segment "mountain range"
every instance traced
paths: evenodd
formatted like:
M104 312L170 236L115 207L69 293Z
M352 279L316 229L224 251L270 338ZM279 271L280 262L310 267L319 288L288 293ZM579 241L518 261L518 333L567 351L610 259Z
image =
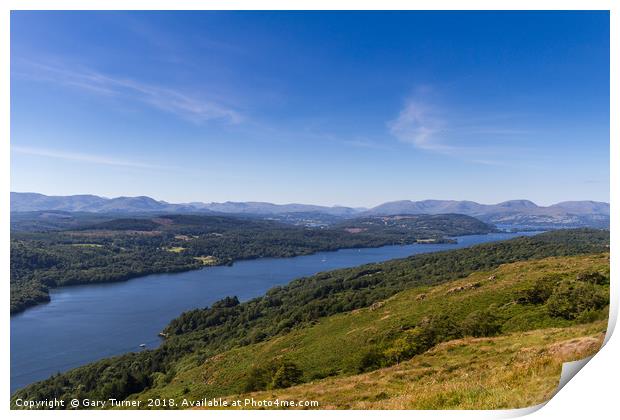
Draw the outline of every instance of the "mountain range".
M498 224L528 226L538 226L543 225L569 227L580 226L609 227L610 208L609 203L590 201L570 201L562 202L548 206L539 206L528 200L512 200L490 205L478 203L471 201L437 200L411 201L404 200L385 203L368 210L367 213L371 215L418 214L426 213L430 214L457 213L472 216L489 223Z
M56 211L102 213L148 213L152 212L241 214L246 215L275 216L301 214L322 214L343 219L366 216L385 216L407 214L440 214L453 213L473 216L488 223L525 226L538 226L545 225L563 227L585 226L602 227L609 227L610 207L608 203L592 201L567 201L548 206L540 206L528 200L511 200L496 204L482 204L471 201L441 200L431 200L415 201L407 200L388 202L369 209L338 206L333 207L303 204L276 204L265 202L237 202L211 203L195 202L175 204L156 200L147 196L107 198L94 195L49 196L36 193L11 192L11 212Z

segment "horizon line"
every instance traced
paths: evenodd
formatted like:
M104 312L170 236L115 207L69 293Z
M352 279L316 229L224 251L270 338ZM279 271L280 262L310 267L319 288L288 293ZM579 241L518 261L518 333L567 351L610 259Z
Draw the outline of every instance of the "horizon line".
M172 205L190 205L194 203L203 204L249 203L254 203L269 204L281 206L290 205L301 205L331 208L341 208L362 209L369 210L385 204L406 201L415 203L429 201L469 202L481 205L493 206L509 202L523 201L527 201L532 203L538 207L549 207L563 203L574 202L586 202L601 203L610 205L610 201L603 201L588 199L575 199L559 201L546 205L541 205L532 200L525 198L518 198L505 200L493 203L485 203L467 199L448 199L430 198L414 200L415 199L402 199L390 200L382 202L373 206L360 206L336 204L329 205L325 204L318 204L303 202L279 202L250 200L242 201L235 200L217 201L201 201L197 200L181 202L176 202L160 199L147 195L137 195L135 196L123 195L112 197L90 193L71 194L61 195L51 194L29 191L10 191L11 194L36 194L50 197L93 196L108 200L123 198L138 198L145 197L153 200L157 202L161 202Z

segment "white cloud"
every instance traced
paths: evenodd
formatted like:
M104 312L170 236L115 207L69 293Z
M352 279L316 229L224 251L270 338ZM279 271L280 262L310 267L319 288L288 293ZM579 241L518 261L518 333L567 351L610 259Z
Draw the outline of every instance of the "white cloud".
M220 120L235 124L241 122L242 118L239 112L230 107L218 102L204 99L170 88L143 83L127 78L115 77L87 69L68 69L64 67L38 63L28 62L31 71L19 75L42 81L52 82L85 90L100 95L124 97L141 102L155 108L168 112L197 123L215 120Z
M511 126L497 126L498 121L508 122L509 117L502 116L502 114L485 114L481 116L459 115L437 106L427 99L429 92L424 92L422 96L425 100L418 99L420 95L408 100L395 119L387 123L390 134L403 143L410 144L419 149L448 156L471 163L494 166L510 166L505 160L506 155L513 157L528 152L521 145L519 137L531 134L521 129L516 129Z
M454 148L441 142L439 136L445 125L444 121L440 118L431 106L414 100L409 100L401 111L396 119L388 123L388 127L392 135L402 142L411 144L420 149L444 153L454 152Z
M39 148L19 146L12 146L10 151L25 155L38 156L50 158L68 160L81 162L115 166L129 167L143 169L165 169L165 167L136 161L125 160L112 157L98 155L77 153Z

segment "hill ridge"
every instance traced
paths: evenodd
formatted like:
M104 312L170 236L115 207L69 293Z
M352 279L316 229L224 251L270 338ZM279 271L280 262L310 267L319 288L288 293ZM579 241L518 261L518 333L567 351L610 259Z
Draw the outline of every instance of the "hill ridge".
M173 203L144 196L131 197L125 196L109 198L86 194L63 196L48 196L43 194L28 192L11 192L11 212L56 211L105 213L172 212L187 213L221 213L275 216L279 215L308 213L323 214L345 219L363 216L385 216L409 214L462 214L479 218L485 222L514 225L543 224L569 226L605 227L609 225L610 203L589 200L560 202L549 206L540 206L529 200L523 199L510 200L494 204L482 204L467 200L404 200L387 202L371 208L356 208L337 205L329 206L295 203L280 204L258 201L242 201Z

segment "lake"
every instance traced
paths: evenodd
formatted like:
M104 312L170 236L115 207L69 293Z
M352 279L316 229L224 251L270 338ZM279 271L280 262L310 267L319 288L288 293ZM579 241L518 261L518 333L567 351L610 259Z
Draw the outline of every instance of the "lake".
M347 249L289 258L267 258L237 262L230 266L209 267L198 270L179 273L150 275L123 282L65 287L52 290L50 303L37 306L11 317L11 393L24 386L52 375L109 356L140 350L140 344L145 344L147 348L156 348L161 342L157 335L173 318L190 309L205 307L224 297L236 295L242 301L262 295L273 286L285 284L296 278L315 274L319 272L406 257L417 254L466 247L471 245L538 233L534 232L518 233L499 233L458 237L458 244L418 244L359 249Z

